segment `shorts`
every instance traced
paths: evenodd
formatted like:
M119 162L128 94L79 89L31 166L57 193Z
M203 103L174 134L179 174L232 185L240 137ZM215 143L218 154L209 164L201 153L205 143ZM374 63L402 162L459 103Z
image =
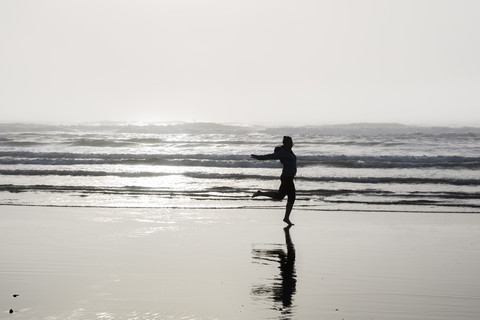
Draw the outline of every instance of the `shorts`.
M284 199L285 196L287 196L287 202L291 204L295 203L296 195L296 191L293 179L295 178L293 177L281 177L281 184L278 191L276 196L275 199L280 200Z

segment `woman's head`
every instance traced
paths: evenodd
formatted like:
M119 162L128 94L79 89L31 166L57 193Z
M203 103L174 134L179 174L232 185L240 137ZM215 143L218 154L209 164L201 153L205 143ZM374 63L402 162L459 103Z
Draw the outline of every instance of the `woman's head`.
M291 149L293 146L293 141L291 137L289 136L284 136L283 139L283 147L284 145L287 149Z

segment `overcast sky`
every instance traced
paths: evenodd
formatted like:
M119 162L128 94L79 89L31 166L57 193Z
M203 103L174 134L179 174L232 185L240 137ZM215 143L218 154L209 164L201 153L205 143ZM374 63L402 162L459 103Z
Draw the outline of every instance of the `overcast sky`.
M52 0L0 0L0 122L19 121L57 122L100 121L209 121L300 125L361 122L396 122L410 124L460 125L480 125L480 1L476 0L397 0L268 1L260 0L150 0Z

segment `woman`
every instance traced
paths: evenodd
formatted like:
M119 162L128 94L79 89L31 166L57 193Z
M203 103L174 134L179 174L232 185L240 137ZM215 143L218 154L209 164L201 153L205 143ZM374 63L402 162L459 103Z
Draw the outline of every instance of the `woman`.
M288 196L285 214L283 221L289 225L293 225L289 218L291 212L295 201L296 195L295 185L293 180L297 172L296 157L292 150L293 144L292 138L288 136L283 136L283 146L276 147L273 154L259 155L252 154L251 158L259 160L280 160L283 166L281 177L281 184L279 190L276 192L270 192L258 191L251 197L266 196L276 200L281 200L286 196Z

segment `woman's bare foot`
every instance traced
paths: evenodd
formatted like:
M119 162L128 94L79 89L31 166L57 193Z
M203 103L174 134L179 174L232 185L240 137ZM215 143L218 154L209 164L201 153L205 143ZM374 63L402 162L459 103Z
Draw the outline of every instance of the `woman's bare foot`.
M263 193L259 190L253 194L252 197L253 198L254 198L259 196Z

